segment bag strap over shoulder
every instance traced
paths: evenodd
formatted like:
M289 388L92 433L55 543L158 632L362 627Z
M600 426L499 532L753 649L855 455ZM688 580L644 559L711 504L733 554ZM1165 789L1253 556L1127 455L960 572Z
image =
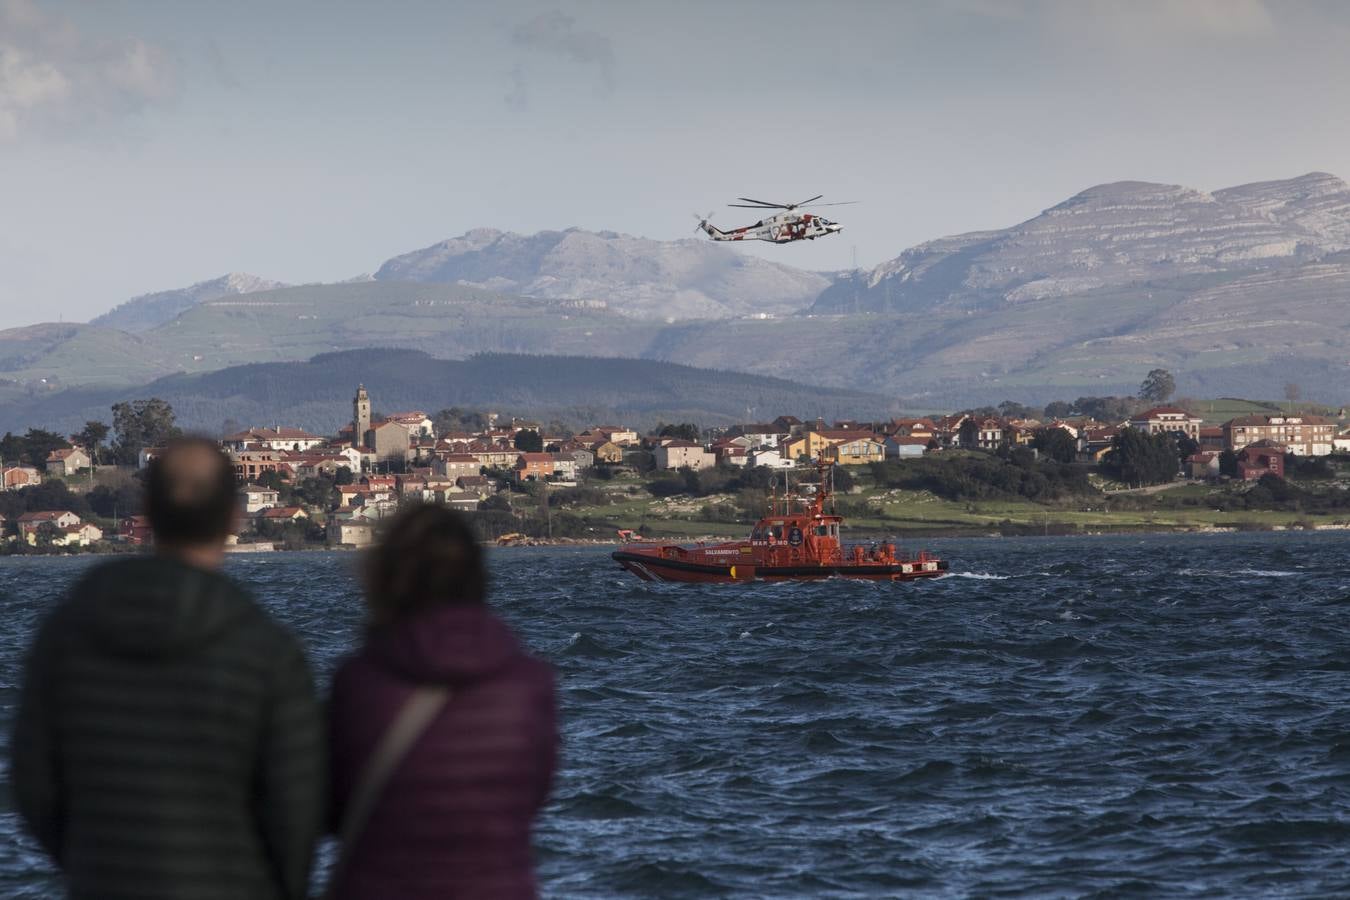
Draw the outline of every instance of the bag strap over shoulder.
M362 772L349 799L341 825L339 854L330 879L329 895L339 878L355 842L361 835L372 811L393 773L448 701L451 693L447 686L424 686L414 690L399 710L395 718L380 740Z

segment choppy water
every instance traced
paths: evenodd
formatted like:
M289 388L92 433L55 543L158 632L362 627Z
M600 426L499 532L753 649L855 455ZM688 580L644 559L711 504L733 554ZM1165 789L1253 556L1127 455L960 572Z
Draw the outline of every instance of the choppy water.
M560 897L875 896L1350 896L1350 576L1347 539L1337 535L1283 535L933 541L953 562L953 576L923 584L649 585L617 571L602 550L510 550L495 555L497 603L531 645L559 668L566 729L565 768L539 832L541 878L547 895ZM350 644L358 617L348 555L278 555L232 560L230 568L302 634L323 674ZM19 658L34 621L84 560L7 560L0 564L0 699L8 723ZM0 821L0 894L50 897L57 883L6 811Z

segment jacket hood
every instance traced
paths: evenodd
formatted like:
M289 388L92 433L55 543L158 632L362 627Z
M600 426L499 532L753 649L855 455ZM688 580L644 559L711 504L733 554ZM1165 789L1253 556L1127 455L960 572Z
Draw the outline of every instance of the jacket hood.
M484 604L443 606L421 612L407 619L372 631L368 637L364 652L378 665L408 680L418 683L465 684L490 676L508 665L522 654L520 645L510 628Z
M155 657L172 656L198 648L258 609L246 593L224 575L161 557L147 556L108 564L94 569L72 592L72 609L84 631L101 647L119 655Z

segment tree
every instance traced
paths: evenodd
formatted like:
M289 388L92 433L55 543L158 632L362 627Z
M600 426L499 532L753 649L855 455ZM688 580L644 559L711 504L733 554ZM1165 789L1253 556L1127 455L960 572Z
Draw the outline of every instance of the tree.
M1073 405L1077 411L1083 415L1105 422L1118 422L1129 418L1139 407L1139 401L1135 398L1110 396L1100 397L1087 396L1078 398Z
M679 424L662 424L657 431L657 437L670 437L693 442L698 442L701 438L700 428L694 423L683 423Z
M1173 376L1165 369L1158 368L1150 371L1140 385L1138 396L1142 399L1150 402L1163 403L1175 393L1176 386Z
M43 522L36 527L35 536L35 543L38 548L46 549L52 547L61 533L54 523L48 522Z
M143 496L143 489L133 482L129 481L117 487L106 485L97 485L87 496L88 504L94 514L107 519L120 518L139 514L142 508Z
M136 465L141 450L147 447L160 446L181 433L175 423L175 415L169 403L157 398L117 403L111 407L115 437L113 451L116 462L123 465Z
M543 444L542 437L539 432L531 429L523 429L515 433L513 442L516 449L522 452L543 452Z
M998 414L1006 418L1022 419L1035 417L1035 411L1029 407L1019 403L1009 400L1005 400L998 405L997 410Z
M958 442L961 447L968 448L973 448L978 445L979 431L979 424L972 418L966 418L961 424L958 431Z
M1043 456L1061 463L1071 463L1077 458L1077 440L1062 427L1047 427L1036 430L1031 445Z
M1127 427L1116 436L1102 463L1103 469L1120 481L1130 484L1152 484L1169 482L1175 479L1179 468L1179 459L1176 444L1171 435L1163 433L1153 434Z
M91 420L86 422L84 428L73 436L76 442L87 451L91 459L92 464L98 465L100 461L100 449L110 430L108 425L99 421Z
M53 450L68 448L71 444L59 434L41 429L30 428L23 437L24 449L23 458L25 462L38 468L44 467L48 456Z
M1237 455L1232 450L1226 449L1219 454L1219 471L1221 475L1231 477L1237 477L1239 473Z
M1054 401L1046 405L1044 412L1044 417L1048 419L1061 419L1070 416L1074 413L1074 405L1065 401Z
M333 483L337 486L344 486L354 484L355 476L350 467L343 466L336 469Z

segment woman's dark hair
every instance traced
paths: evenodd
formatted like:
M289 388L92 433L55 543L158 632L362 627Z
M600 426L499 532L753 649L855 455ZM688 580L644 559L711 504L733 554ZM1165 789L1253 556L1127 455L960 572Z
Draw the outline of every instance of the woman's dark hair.
M197 436L190 436L171 440L159 455L150 462L147 470L145 508L156 542L163 545L197 544L223 540L231 531L237 512L237 488L233 463L212 440Z
M484 603L486 599L487 579L483 553L466 518L444 506L417 504L400 512L391 519L382 539L370 553L367 571L367 602L372 627L386 625L430 608L444 605Z

